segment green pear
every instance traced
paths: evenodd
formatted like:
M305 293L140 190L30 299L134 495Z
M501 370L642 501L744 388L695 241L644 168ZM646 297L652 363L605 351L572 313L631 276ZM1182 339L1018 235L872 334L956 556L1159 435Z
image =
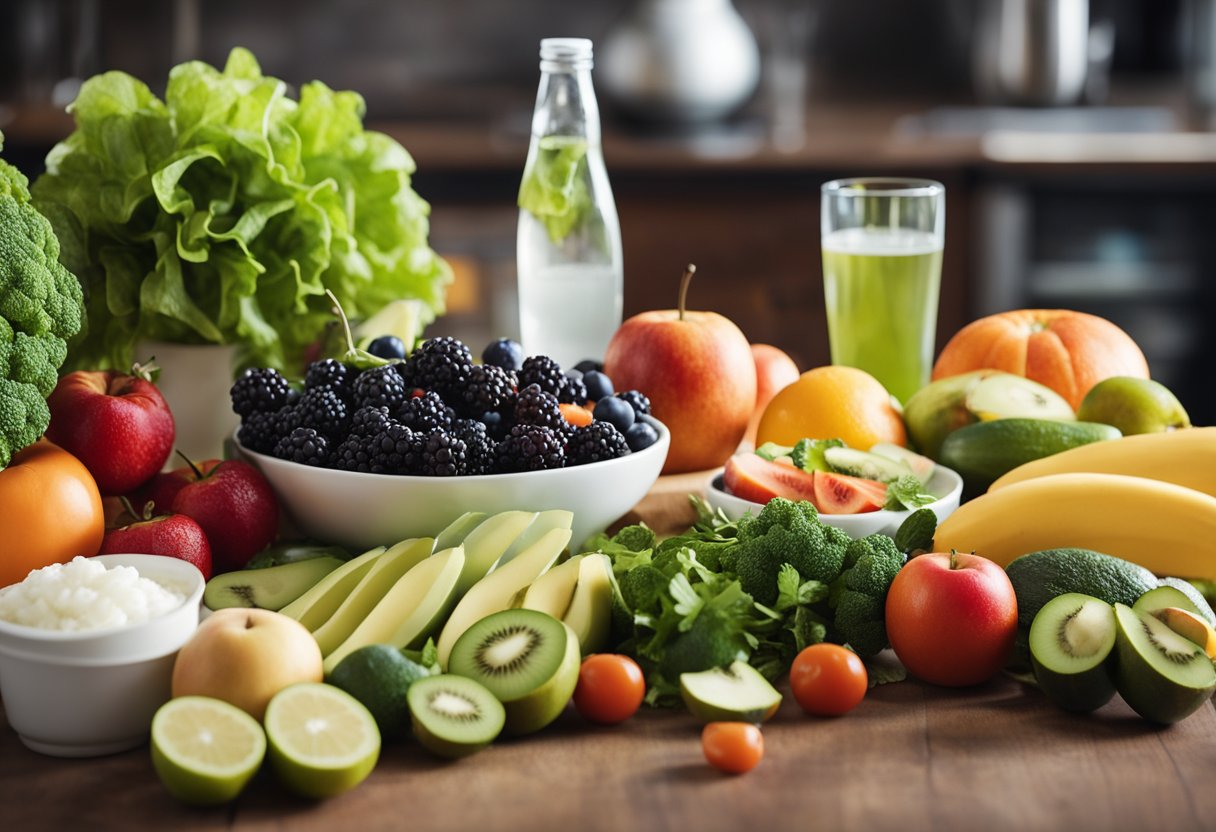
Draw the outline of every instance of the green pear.
M1133 377L1111 377L1095 385L1085 396L1078 411L1078 420L1103 423L1116 427L1125 435L1153 433L1191 427L1188 414L1176 396L1165 386L1153 380Z
M957 429L979 422L1005 418L1030 418L1071 421L1076 418L1068 402L1048 387L1020 376L993 370L979 370L935 381L915 393L904 406L904 419L912 442L921 453L936 460L946 436Z

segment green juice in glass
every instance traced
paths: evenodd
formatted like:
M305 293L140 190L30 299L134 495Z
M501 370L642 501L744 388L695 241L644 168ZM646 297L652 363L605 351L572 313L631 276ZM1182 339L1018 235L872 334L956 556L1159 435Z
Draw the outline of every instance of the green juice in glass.
M853 228L835 231L822 238L823 273L832 363L860 368L877 378L889 392L903 402L929 381L933 353L942 259L942 241L932 233L899 229Z

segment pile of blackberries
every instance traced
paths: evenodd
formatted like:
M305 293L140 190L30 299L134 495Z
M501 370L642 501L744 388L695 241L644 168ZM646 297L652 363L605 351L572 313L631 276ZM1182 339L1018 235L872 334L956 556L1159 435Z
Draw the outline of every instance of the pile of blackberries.
M351 471L397 475L456 476L543 470L610 460L650 446L658 439L647 397L635 389L617 393L597 362L583 361L567 372L548 356L525 357L519 344L506 338L493 342L483 351L481 364L475 363L468 347L456 338L443 337L426 340L407 358L361 372L332 358L311 363L301 387L291 385L276 369L248 369L231 387L232 408L242 419L237 438L246 449L302 464Z

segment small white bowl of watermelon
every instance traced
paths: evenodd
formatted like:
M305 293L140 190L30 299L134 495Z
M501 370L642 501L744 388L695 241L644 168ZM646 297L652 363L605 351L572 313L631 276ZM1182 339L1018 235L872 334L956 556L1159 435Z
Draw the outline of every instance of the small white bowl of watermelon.
M749 512L756 514L770 500L777 497L814 503L822 521L858 538L874 533L893 534L912 511L922 507L932 510L940 523L959 506L964 483L957 473L903 447L883 442L864 451L847 447L839 440L803 440L790 447L767 443L756 450L737 454L712 478L707 491L708 503L734 520Z

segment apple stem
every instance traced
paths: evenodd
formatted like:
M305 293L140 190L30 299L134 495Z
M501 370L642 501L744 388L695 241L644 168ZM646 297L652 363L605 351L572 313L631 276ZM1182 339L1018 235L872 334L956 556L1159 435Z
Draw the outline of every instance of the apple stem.
M678 304L678 318L681 322L685 319L686 303L686 297L691 280L696 271L696 265L691 263L686 266L683 274L679 291Z
M155 383L162 369L155 362L155 356L151 356L148 361L143 363L137 362L133 363L130 374L135 377L146 381L150 383Z
M954 570L959 569L957 559L958 554L956 550L951 549L950 556L950 569Z
M186 454L177 448L176 452L187 464L194 474L197 480L203 480L204 475L194 461L189 458Z

